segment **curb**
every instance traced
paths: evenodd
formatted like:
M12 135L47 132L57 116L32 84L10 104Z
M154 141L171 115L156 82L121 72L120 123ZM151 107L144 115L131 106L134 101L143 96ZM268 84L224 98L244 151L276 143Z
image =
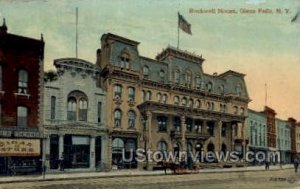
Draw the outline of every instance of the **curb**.
M69 180L86 179L105 178L112 178L119 177L117 178L124 177L133 177L152 176L161 176L165 175L164 172L160 173L150 172L152 173L142 173L138 174L134 173L124 174L106 175L102 175L82 176L78 176L62 178L58 177L59 178L44 178L46 179L40 178L30 178L22 180L14 180L0 181L0 184L20 183L33 182L37 182L54 181ZM204 169L198 173L186 173L186 175L191 174L203 174L201 173L210 174L221 173L221 174L241 172L259 172L267 171L263 169L243 170L228 170L227 172L227 169L219 170ZM267 172L272 171L277 171L289 169L294 169L289 167L290 168L276 168L268 170ZM167 175L170 176L177 176L171 173L171 171L167 171Z

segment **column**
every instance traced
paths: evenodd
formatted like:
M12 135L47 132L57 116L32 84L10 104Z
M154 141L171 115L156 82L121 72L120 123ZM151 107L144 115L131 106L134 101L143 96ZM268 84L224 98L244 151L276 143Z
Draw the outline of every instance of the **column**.
M109 135L107 141L107 155L108 169L111 170L112 168L112 137L113 136Z
M146 132L147 138L145 142L149 145L147 146L146 144L147 148L146 146L146 151L151 150L153 150L152 132L152 113L149 111L147 111L146 114L147 119L146 124ZM147 164L146 166L148 171L152 171L153 169L153 167L152 160L147 159ZM148 154L147 155L148 157Z
M108 136L104 135L106 136L101 136L101 162L106 166L110 165L109 164L109 160L108 162L109 156L109 150L111 147L109 149L108 144ZM108 168L107 166L106 168Z
M61 134L59 136L59 159L63 158L64 152L64 136L65 135Z
M50 136L47 136L47 138L43 139L43 162L45 163L44 165L46 166L46 170L49 170L50 168L50 160L49 162L50 154Z
M202 129L202 133L203 135L207 135L208 134L207 131L207 121L205 120L203 120Z
M90 168L91 170L95 170L96 166L95 165L95 136L91 136L90 139Z
M186 151L187 150L186 147L186 137L185 139L186 129L185 117L183 114L181 117L181 137L182 151Z
M246 136L245 132L246 134L245 128L245 124L247 123L243 122L242 127L242 132L243 144L242 142L243 150L243 158L245 161L246 157L247 147L246 140Z
M216 152L221 151L221 136L222 126L222 122L221 120L217 120L215 123L215 131L216 145L216 149L214 150L218 151Z

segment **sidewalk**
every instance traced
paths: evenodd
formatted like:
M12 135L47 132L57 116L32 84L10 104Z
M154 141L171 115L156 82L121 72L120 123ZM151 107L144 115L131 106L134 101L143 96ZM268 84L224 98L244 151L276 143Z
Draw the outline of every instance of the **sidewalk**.
M6 176L0 177L0 183L4 183L25 182L45 181L62 180L73 180L81 178L100 178L119 177L142 176L154 176L165 175L164 171L152 171L130 170L114 170L109 172L101 172L67 173L46 173L45 178L41 175L29 175L21 176L23 175L13 176ZM229 172L260 171L266 170L264 166L252 166L250 167L231 168L205 169L201 169L199 174L208 173L225 173ZM283 165L281 169L280 166L270 166L270 171L274 170L287 169L292 169L294 165ZM171 170L167 170L167 174L171 174Z

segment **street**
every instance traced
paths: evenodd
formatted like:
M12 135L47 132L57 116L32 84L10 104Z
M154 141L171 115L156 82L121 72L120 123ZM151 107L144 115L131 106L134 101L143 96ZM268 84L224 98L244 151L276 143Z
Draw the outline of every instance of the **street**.
M230 189L247 188L286 188L284 189L293 188L300 188L300 173L295 174L292 169L284 169L286 170L266 171L244 172L214 173L210 173L181 175L151 176L146 176L103 178L90 178L71 180L60 180L37 182L11 183L1 184L0 189L62 189L97 189L101 188L112 189L118 188L131 189L137 189L141 188L146 189L160 189L169 188L192 189L200 188L213 189L225 189L232 188Z

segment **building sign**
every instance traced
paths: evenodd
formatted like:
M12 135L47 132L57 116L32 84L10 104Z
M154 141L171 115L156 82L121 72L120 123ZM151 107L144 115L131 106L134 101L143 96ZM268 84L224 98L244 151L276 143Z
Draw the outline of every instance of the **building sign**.
M0 139L0 157L13 156L20 156L18 157L27 156L39 156L40 154L40 140L38 139Z

